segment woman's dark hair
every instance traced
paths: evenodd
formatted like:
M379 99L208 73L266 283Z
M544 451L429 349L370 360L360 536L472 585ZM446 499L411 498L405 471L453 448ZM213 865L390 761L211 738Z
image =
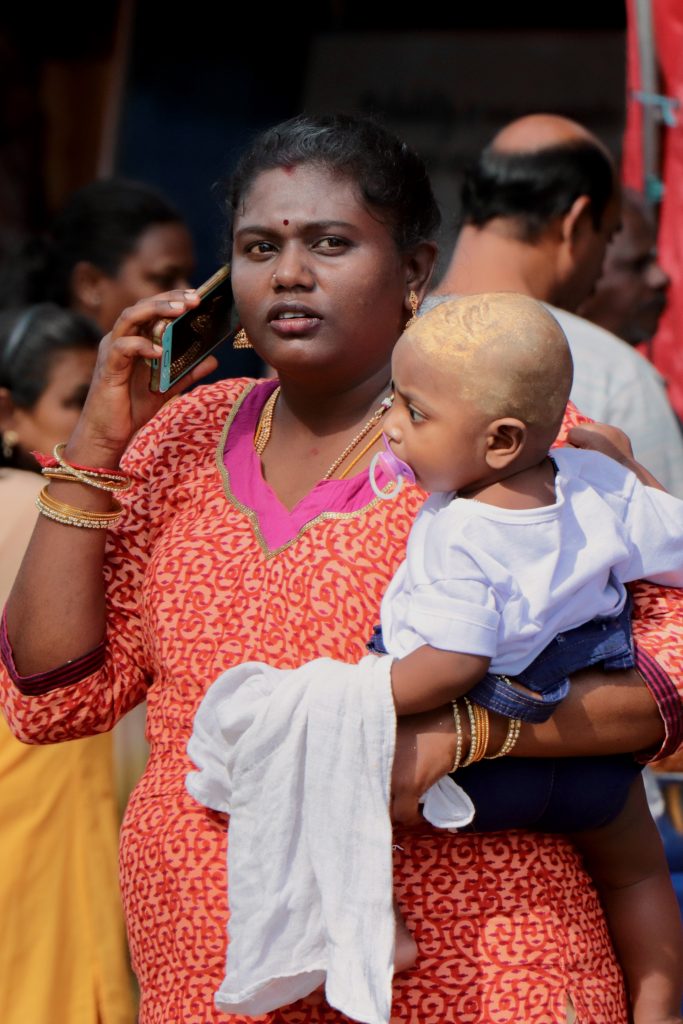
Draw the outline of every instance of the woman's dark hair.
M461 214L463 223L482 226L497 216L517 221L520 239L533 243L554 218L565 215L578 197L584 195L590 198L590 212L595 229L599 230L605 209L614 193L616 185L613 168L608 156L599 145L589 140L578 140L546 147L532 152L505 152L491 146L484 149L478 160L466 170L461 191Z
M0 313L0 386L10 392L13 403L20 408L32 409L47 387L54 364L64 352L76 349L96 349L102 333L91 320L80 314L66 310L54 304L43 303L17 311Z
M334 173L354 181L364 202L379 215L391 232L400 250L407 250L422 241L432 238L440 223L440 215L425 166L418 155L373 118L359 115L332 114L319 117L300 115L264 131L241 157L231 178L227 201L229 219L228 238L231 239L234 214L258 175L269 170L303 164L316 164Z
M55 219L47 235L27 241L17 252L9 256L0 270L0 308L11 308L46 301L67 307L71 302L70 283L74 266L81 261L88 261L110 276L115 276L123 262L135 249L142 234L151 227L162 224L183 222L179 212L153 189L141 183L124 179L110 179L92 182L72 194Z

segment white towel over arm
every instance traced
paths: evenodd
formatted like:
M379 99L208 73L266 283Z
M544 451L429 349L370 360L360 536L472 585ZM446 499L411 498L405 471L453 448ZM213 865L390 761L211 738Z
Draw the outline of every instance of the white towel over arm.
M390 679L391 657L366 656L356 666L321 658L289 672L252 661L228 670L210 687L197 713L188 752L198 771L187 774L187 791L205 806L230 813L228 863L230 917L225 978L216 996L216 1006L224 1012L259 1015L304 997L325 981L327 1002L350 1017L368 1024L387 1024L390 1018L394 943L392 900L392 835L389 807L396 724ZM472 818L466 808L458 824Z

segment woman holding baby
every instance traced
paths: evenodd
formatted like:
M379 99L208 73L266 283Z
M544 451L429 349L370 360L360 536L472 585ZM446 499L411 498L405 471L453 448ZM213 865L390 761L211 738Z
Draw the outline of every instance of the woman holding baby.
M256 659L285 669L322 655L351 663L364 654L385 587L403 558L407 533L425 495L410 486L392 503L374 497L366 471L380 444L393 346L426 292L434 260L438 212L423 165L406 146L364 118L299 118L264 133L239 163L229 196L234 291L245 336L278 376L273 381L220 381L166 404L147 388L151 324L197 304L196 292L174 292L138 303L122 314L102 347L89 399L62 458L79 472L131 478L120 518L104 531L41 517L10 600L3 629L3 703L14 732L27 742L55 742L105 730L146 697L151 759L128 807L121 838L121 871L131 950L141 989L141 1024L230 1020L212 1007L225 964L226 817L197 805L186 793L187 745L194 713L211 681L229 665ZM456 739L451 708L402 720L394 768L394 817L398 822L395 873L399 903L420 949L416 968L395 977L393 1021L546 1022L573 1019L616 1024L627 1019L623 987L597 897L572 845L560 836L515 832L453 836L419 823L416 800L454 762ZM617 673L608 689L596 671L575 679L569 697L546 725L522 727L514 756L594 755L636 750L667 754L679 743L681 668L679 596L642 584L635 595L639 671ZM116 507L107 489L52 476L50 499L76 510L69 518L103 523ZM315 996L262 1018L289 1024L343 1019ZM507 734L507 722L492 715L488 754L499 750Z

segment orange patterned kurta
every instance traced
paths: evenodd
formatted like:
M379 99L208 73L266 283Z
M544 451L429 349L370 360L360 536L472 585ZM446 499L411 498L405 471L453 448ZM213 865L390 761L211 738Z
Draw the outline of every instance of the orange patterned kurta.
M287 669L319 655L357 661L377 619L381 595L403 556L408 531L423 495L411 487L395 502L374 501L356 513L320 517L279 554L263 549L248 513L232 498L221 460L225 422L244 393L245 381L229 381L201 388L171 403L139 435L125 462L136 478L124 519L111 536L106 567L109 607L108 649L104 667L85 680L37 697L24 698L2 672L3 700L14 729L25 739L43 742L109 729L124 712L147 695L151 753L147 769L129 804L122 831L121 871L131 950L142 993L140 1024L195 1024L242 1019L217 1013L212 997L223 977L226 936L226 818L195 803L185 791L184 778L191 765L185 750L196 708L213 679L230 665L254 659ZM568 993L584 1024L618 1024L626 1021L623 987L595 892L572 845L563 838L518 832L454 836L426 827L397 833L396 878L398 896L421 951L417 969L397 977L392 1021L416 1024L552 1024L565 1020ZM667 612L671 598L659 588L642 588L665 616L652 622L649 642L639 624L635 629L669 671L682 678L680 649ZM258 1019L279 1024L343 1021L319 997Z

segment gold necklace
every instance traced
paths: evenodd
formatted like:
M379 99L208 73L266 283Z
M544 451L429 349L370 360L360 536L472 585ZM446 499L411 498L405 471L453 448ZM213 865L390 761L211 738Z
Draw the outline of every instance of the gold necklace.
M281 390L279 384L269 397L263 407L257 426L254 438L254 448L259 455L262 455L270 438L272 427L272 421L274 409Z
M324 480L330 479L357 446L381 418L391 405L391 397L386 397L361 429L331 465L322 478ZM281 389L278 384L264 405L256 429L254 439L254 447L257 454L262 455L270 439L272 428L272 422L274 411ZM345 471L340 475L340 479L345 477L349 471L357 462L381 436L380 430Z

